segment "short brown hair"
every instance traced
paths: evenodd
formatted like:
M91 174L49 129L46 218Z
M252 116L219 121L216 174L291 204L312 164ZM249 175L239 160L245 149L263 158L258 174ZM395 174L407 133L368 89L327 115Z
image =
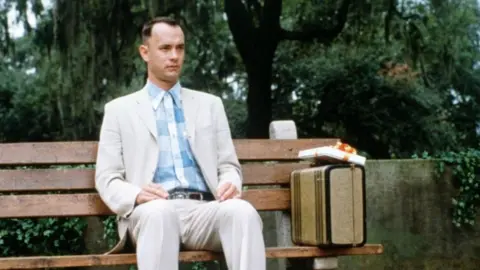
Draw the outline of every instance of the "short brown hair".
M153 26L158 23L165 23L172 26L176 26L181 27L180 23L176 20L172 18L168 17L156 17L148 21L143 25L141 33L142 39L143 43L144 42L151 37L151 34Z

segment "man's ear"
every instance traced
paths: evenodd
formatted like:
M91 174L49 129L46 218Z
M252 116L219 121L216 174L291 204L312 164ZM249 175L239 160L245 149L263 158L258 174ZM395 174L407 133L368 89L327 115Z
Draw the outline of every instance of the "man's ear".
M148 62L149 61L148 52L149 49L147 45L145 44L141 44L139 47L139 52L142 58L145 62Z

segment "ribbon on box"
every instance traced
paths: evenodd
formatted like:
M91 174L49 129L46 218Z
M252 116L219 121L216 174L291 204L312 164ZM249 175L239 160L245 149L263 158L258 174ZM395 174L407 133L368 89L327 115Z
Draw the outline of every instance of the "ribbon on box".
M346 153L343 158L344 161L348 161L351 155L354 154L354 155L357 154L357 150L349 145L350 144L343 143L339 141L338 141L335 146L332 147L335 149L337 149L342 151Z

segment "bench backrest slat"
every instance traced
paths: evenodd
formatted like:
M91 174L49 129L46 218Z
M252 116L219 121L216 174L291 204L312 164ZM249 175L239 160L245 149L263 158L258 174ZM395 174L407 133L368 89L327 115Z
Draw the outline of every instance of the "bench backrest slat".
M46 142L42 143L26 143L0 144L0 165L48 165L53 164L57 165L68 164L90 164L95 163L97 147L97 142ZM338 139L311 139L289 140L240 139L234 141L235 146L239 159L243 161L282 160L297 160L297 155L299 150L328 145L334 145Z
M0 170L0 192L51 191L86 190L91 190L95 188L94 179L95 169L28 169L26 170ZM310 164L302 162L303 163L278 163L274 164L254 163L243 164L242 168L244 179L244 185L283 185L289 183L289 175L291 171L295 169L306 168Z
M19 195L0 196L0 204L3 208L0 212L0 218L44 217L90 216L112 215L112 213L101 200L98 194L94 193L88 193L80 194L75 194ZM256 189L245 191L244 198L251 203L256 209L261 211L268 210L285 210L289 208L290 204L290 193L289 189Z

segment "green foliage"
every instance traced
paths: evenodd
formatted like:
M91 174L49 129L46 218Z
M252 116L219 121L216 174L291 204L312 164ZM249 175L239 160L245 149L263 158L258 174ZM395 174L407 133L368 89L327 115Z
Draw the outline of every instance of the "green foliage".
M450 168L456 185L458 185L458 192L452 200L453 208L453 222L456 227L469 226L469 227L474 225L480 206L480 150L469 148L465 150L456 152L450 151L439 154L435 156L431 156L425 151L420 158L427 159L438 159L438 173L443 174L447 168ZM419 155L414 155L413 158L419 158Z
M78 218L43 218L39 219L14 219L0 220L0 246L2 246L0 256L17 256L40 255L56 255L80 253L84 251L83 233L86 228L86 223L84 219Z
M480 72L474 66L480 59L480 51L478 47L478 33L480 29L478 6L472 6L473 1L448 1L438 2L433 7L431 2L406 1L407 5L397 12L393 12L380 2L369 2L357 1L353 6L347 26L333 43L325 45L291 41L283 41L276 52L273 94L275 100L274 113L276 119L294 118L299 128L299 134L303 137L338 137L356 146L373 158L408 157L415 151L442 152L454 150L458 146L473 147L479 143L477 128L480 112ZM292 6L287 10L288 20L303 25L302 12L290 13L297 8ZM307 9L314 14L319 7Z
M443 161L440 165L440 170L443 171L445 167L444 164L452 166L454 176L460 185L457 197L453 199L454 211L453 213L454 223L457 227L464 225L473 225L480 205L480 151L477 149L469 149L460 153L448 152L440 156Z
M107 216L109 217L104 218L103 223L104 227L103 238L106 241L109 248L113 248L118 242L117 224L115 216Z
M385 3L372 1L357 1L351 5L347 24L339 36L329 44L320 44L283 40L275 51L272 93L274 119L296 119L301 136L339 136L378 158L390 157L391 153L409 156L413 150L430 152L434 149L448 150L448 145L474 145L479 141L475 130L480 114L479 97L480 73L472 67L480 59L476 35L480 28L477 10L470 1L419 2L407 0L399 15L391 11ZM56 1L57 12L51 12L46 8L36 7L37 27L31 34L15 41L15 52L8 55L0 72L0 123L4 128L0 132L0 140L11 141L97 139L104 103L112 98L137 90L142 85L145 67L137 52L139 26L148 16L161 15L167 10L181 19L186 31L187 55L182 82L185 86L214 93L223 96L235 138L243 136L247 117L245 107L246 77L223 11L223 1L202 1L190 2L167 1L159 7L155 1L127 2L119 6L106 3L87 2ZM283 0L281 23L286 30L299 31L335 25L334 12L338 6L338 1L314 2ZM408 66L413 76L407 81L393 80L377 75L387 62ZM26 10L19 10L22 21ZM7 0L10 3L26 1ZM34 68L36 73L26 73Z
M201 262L197 262L193 264L191 270L207 270L206 265L205 267L205 263Z
M412 152L425 149L429 151L439 148L445 149L454 145L456 130L441 114L445 98L437 89L423 86L409 71L395 76L383 74L386 63L401 61L396 48L381 47L371 48L352 48L348 46L337 45L320 50L314 47L306 48L299 56L294 55L294 48L277 57L288 59L293 63L277 68L284 76L277 78L284 87L293 88L296 97L291 114L302 132L302 136L325 137L338 137L366 151L373 158L390 158L393 152L402 157L410 156Z

